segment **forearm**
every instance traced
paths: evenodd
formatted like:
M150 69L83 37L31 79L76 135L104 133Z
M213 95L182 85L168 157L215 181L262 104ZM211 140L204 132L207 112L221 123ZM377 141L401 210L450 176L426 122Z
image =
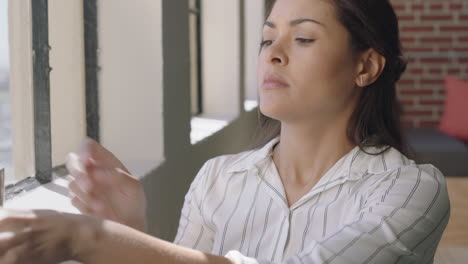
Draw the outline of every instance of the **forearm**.
M88 229L81 232L76 241L76 259L84 263L88 264L112 263L116 264L123 263L172 263L176 264L181 263L205 264L209 263L232 264L230 260L222 256L208 254L173 244L168 242L148 235L123 225L111 221L95 220L93 224L82 227Z
M145 220L143 219L134 219L136 220L131 220L123 224L128 226L139 231L144 232L142 233L147 233L147 224Z

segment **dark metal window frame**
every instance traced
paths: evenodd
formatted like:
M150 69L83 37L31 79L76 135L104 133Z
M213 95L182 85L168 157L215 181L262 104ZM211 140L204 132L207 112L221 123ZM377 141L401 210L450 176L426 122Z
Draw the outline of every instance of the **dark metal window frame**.
M19 194L33 189L52 180L54 175L60 177L69 174L63 165L52 168L51 137L50 82L50 72L52 69L49 64L49 52L51 48L49 44L48 26L48 0L31 0L32 30L33 68L33 88L34 132L35 162L36 171L35 176L28 177L14 184L6 186L5 195L6 200L10 199ZM85 67L86 101L86 112L87 136L99 142L99 119L98 74L99 69L97 57L98 48L97 25L97 0L83 0L84 35L85 43Z
M197 63L197 112L191 115L198 115L203 113L202 93L203 89L202 90L203 85L202 66L202 57L203 59L202 50L202 15L201 0L195 0L195 9L189 9L189 16L192 15L196 16L196 47L197 59L196 57Z
M49 63L49 52L50 48L49 44L48 25L48 0L31 0L32 16L32 38L33 60L33 93L34 127L34 136L36 179L42 184L51 180L52 165L51 154L51 124L50 101L50 73L51 69Z
M100 138L99 136L100 132L99 125L100 121L99 110L98 76L99 69L98 62L98 42L97 23L98 25L97 16L97 0L83 0L84 33L85 55L85 66L86 98L86 114L87 136L94 139L99 142Z

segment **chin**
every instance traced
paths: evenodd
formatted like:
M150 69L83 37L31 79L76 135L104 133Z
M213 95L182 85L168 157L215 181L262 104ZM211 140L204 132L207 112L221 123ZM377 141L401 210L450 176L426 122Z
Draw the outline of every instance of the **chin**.
M263 103L263 105L260 101L259 108L260 112L264 115L273 119L280 120L281 120L281 117L285 114L281 107L279 105L271 104L267 104Z

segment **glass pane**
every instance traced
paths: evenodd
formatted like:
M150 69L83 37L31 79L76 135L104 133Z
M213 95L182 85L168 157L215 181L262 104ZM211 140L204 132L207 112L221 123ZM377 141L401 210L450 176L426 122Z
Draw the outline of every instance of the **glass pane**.
M13 182L14 179L12 165L12 154L11 156L12 148L11 125L10 97L9 92L9 63L8 40L8 0L0 0L0 168L5 168L6 178L6 184Z

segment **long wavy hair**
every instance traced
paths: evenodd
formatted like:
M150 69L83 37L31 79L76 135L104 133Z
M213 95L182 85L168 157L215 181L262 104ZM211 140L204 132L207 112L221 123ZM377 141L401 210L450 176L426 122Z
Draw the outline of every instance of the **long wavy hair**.
M397 100L396 89L396 83L406 69L407 62L402 55L402 48L399 33L398 20L393 8L388 0L329 0L334 4L338 20L346 28L350 35L350 44L355 55L372 48L387 59L382 73L376 81L362 90L357 105L348 121L347 132L348 139L364 151L364 147L374 147L383 148L382 152L370 154L379 154L392 147L404 154L409 155L409 150L403 136L400 119L401 107ZM281 125L280 121L267 117L258 110L258 126L252 143L248 149L255 149L261 147L281 133ZM266 0L266 16L267 18L276 1L272 0Z

